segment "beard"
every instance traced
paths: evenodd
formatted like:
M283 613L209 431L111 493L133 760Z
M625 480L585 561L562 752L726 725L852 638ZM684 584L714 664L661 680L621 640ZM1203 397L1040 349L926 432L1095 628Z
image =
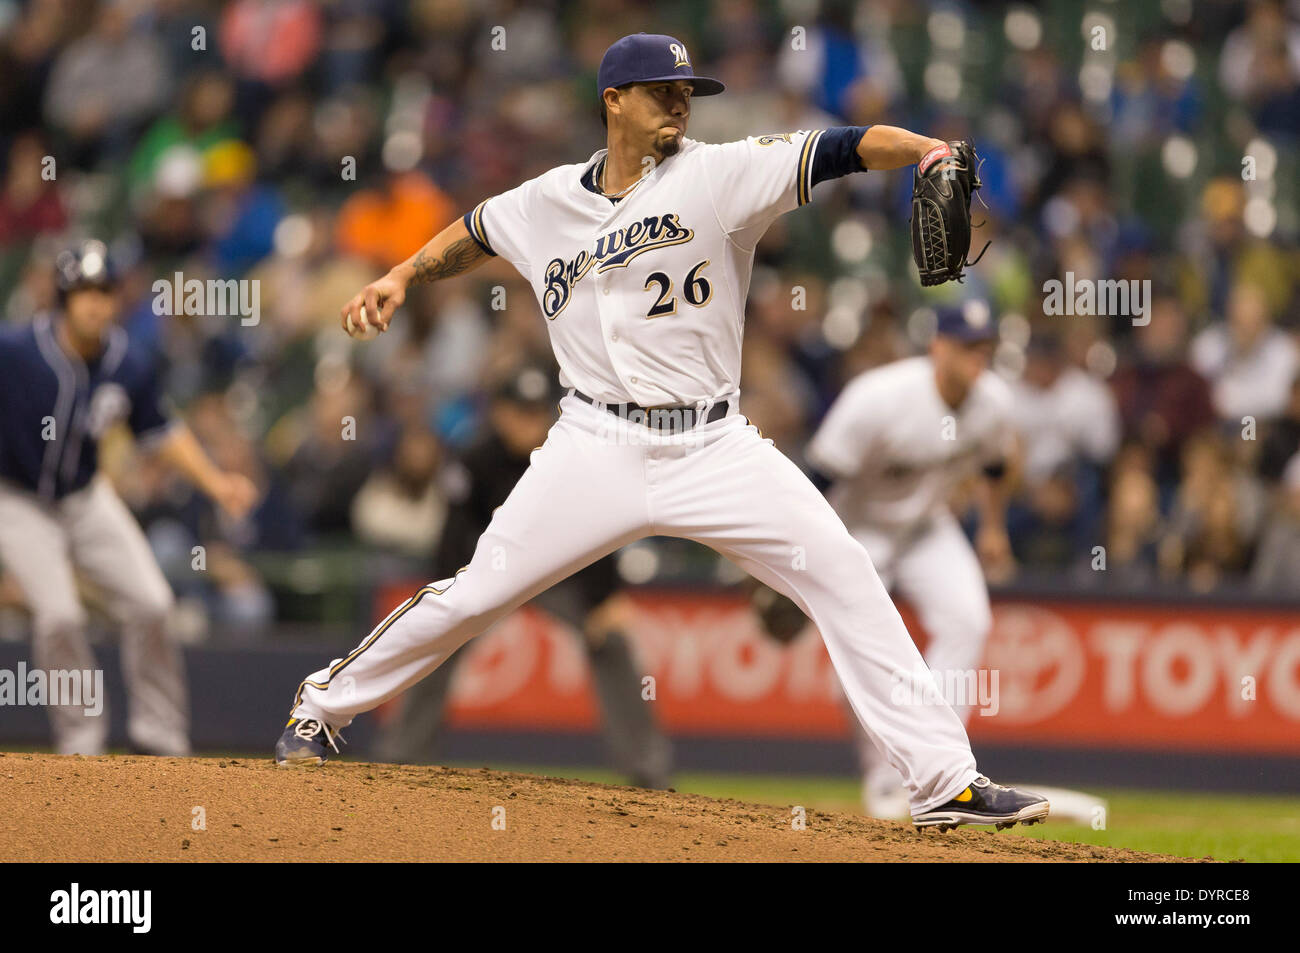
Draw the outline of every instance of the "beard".
M661 139L656 142L656 149L661 159L675 156L680 150L684 136L684 132L681 136L673 135L666 139Z

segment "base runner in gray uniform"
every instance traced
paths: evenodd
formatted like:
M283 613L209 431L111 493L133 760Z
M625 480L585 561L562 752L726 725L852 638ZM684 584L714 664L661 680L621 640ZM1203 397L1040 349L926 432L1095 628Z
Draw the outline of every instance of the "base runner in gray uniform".
M131 747L142 753L181 756L190 752L187 684L178 647L168 638L165 623L174 598L137 521L98 468L97 441L109 426L124 420L142 448L157 452L234 517L243 517L258 497L255 487L245 477L216 469L185 424L169 420L160 407L160 386L154 362L132 348L117 321L119 304L106 246L94 240L58 257L57 276L61 306L57 313L38 316L29 326L0 330L0 557L0 565L17 580L33 619L32 672L43 673L56 752L63 754L101 754L107 745L108 721L103 700L88 698L97 666L86 637L87 614L79 594L79 582L96 593L105 610L121 630L121 665L129 695L128 734ZM71 688L75 682L79 697L69 697L54 687Z

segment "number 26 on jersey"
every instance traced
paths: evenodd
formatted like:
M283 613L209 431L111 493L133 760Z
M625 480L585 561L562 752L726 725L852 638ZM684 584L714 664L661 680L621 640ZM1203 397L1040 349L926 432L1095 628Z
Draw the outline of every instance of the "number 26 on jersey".
M677 310L677 299L672 278L664 272L656 271L647 276L644 288L648 291L655 290L657 299L647 313L647 318L654 318L675 314ZM695 264L686 275L683 285L682 294L688 304L698 308L707 304L711 297L712 291L711 284L703 274L703 270L710 262L706 259Z

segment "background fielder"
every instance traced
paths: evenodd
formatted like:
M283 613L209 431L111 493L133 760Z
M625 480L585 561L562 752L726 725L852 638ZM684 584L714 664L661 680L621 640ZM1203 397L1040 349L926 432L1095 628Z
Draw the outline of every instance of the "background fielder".
M560 419L481 538L469 565L454 577L424 587L396 609L353 651L303 680L275 754L279 764L321 763L340 728L432 672L455 650L523 602L616 548L648 535L679 536L707 544L798 603L818 626L847 697L865 730L903 776L917 825L1034 822L1047 816L1047 800L993 784L978 773L960 720L948 706L898 706L889 697L898 680L932 692L936 688L864 550L805 476L737 412L744 305L757 241L778 216L805 203L816 182L869 168L892 168L949 152L947 144L891 127L858 127L764 136L716 146L684 138L691 96L721 93L718 81L695 76L683 44L671 37L640 34L615 42L603 59L597 82L609 120L608 146L583 163L561 166L483 203L345 306L342 324L365 325L363 312L385 329L410 283L458 275L497 253L511 261L537 293L567 389Z
M1003 485L1014 444L1010 388L987 367L996 339L996 327L987 304L972 300L961 307L942 307L928 355L909 358L868 371L851 381L837 399L806 450L811 464L834 481L828 496L853 535L867 549L883 582L910 601L930 639L924 659L943 687L964 685L980 665L993 619L980 559L997 569L1010 560ZM907 815L907 800L902 779L875 745L859 732L864 804L869 815L890 818ZM980 519L976 554L947 504L959 484L978 475ZM976 698L948 698L962 719L969 719Z
M32 616L34 665L41 670L92 670L97 667L85 633L87 619L78 590L78 578L98 592L105 609L121 629L121 664L129 695L128 734L131 745L140 752L175 756L189 754L187 689L179 649L168 639L165 623L174 598L136 521L98 467L98 440L115 424L124 423L134 433L139 447L156 452L233 515L242 516L256 499L256 489L243 477L216 469L185 424L169 419L161 407L158 371L151 360L133 348L117 322L119 306L107 248L92 240L57 258L57 278L62 306L58 313L40 315L28 326L0 332L0 552L0 562L17 579ZM50 717L57 753L101 754L107 744L108 718L88 715L81 707L51 706Z

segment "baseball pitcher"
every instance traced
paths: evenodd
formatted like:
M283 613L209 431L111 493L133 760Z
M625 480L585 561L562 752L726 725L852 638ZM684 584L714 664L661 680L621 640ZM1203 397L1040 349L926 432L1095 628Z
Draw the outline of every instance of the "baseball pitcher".
M320 764L335 747L338 730L433 671L460 646L533 596L617 548L649 535L679 536L707 544L795 602L818 626L847 698L865 731L903 778L917 826L1033 823L1046 817L1050 805L1040 796L993 784L978 772L961 719L946 705L899 705L890 696L896 680L914 682L917 696L938 691L866 553L813 484L739 413L739 392L744 309L756 245L775 218L806 203L816 183L851 173L927 162L938 169L953 152L949 144L893 127L850 127L759 136L722 145L686 138L693 97L722 93L722 83L695 74L685 45L669 36L636 34L617 41L603 57L596 83L608 129L606 147L577 164L560 166L476 206L409 259L356 295L343 309L342 324L363 335L372 324L384 330L411 284L462 275L494 255L506 258L530 282L545 317L566 390L559 419L480 539L468 567L422 588L395 609L349 653L307 676L298 689L275 755L279 764Z

